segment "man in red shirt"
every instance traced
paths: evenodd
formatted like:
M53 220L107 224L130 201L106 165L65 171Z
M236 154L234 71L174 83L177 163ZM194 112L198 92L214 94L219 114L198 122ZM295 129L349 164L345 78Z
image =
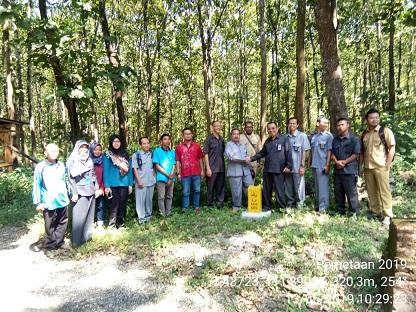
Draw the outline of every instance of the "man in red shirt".
M183 190L183 196L182 203L183 211L189 210L191 186L193 191L193 203L196 213L200 212L199 204L201 179L204 175L203 164L203 159L204 155L200 145L193 141L193 134L191 128L184 128L182 131L183 142L178 145L175 149L176 155L176 163L178 175L178 179L181 181Z

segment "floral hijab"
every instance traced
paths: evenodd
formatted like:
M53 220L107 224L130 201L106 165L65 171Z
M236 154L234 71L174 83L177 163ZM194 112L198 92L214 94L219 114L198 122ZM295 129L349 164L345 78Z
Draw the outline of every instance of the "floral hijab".
M107 157L109 157L114 165L118 167L121 175L123 176L126 175L129 169L129 156L123 145L121 144L120 148L116 149L113 147L113 143L115 139L117 139L121 141L120 136L116 134L114 134L110 136L109 143L109 147L107 153Z

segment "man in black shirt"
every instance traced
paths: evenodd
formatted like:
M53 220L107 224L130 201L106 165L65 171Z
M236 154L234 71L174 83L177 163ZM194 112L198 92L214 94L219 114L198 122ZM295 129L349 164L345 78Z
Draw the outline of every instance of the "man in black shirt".
M223 208L225 194L224 190L225 184L225 167L224 160L225 144L224 140L221 136L221 124L218 120L211 123L212 132L205 140L203 148L206 171L207 183L207 206L212 208L214 188L216 193L216 200L217 208Z
M269 122L267 125L267 129L269 137L265 142L262 149L255 155L248 159L250 161L254 161L259 159L265 157L265 160L263 172L263 211L267 211L271 209L271 199L273 188L276 194L276 200L278 208L285 208L286 206L285 190L284 177L284 173L290 173L292 166L292 159L290 142L288 137L278 133L278 127L276 122Z
M334 139L332 143L332 154L331 159L335 162L334 177L334 191L337 208L340 214L345 214L345 196L347 198L351 214L354 216L357 214L359 207L359 202L356 184L358 171L358 157L361 151L359 138L349 132L349 122L347 118L338 118L336 127L338 135Z

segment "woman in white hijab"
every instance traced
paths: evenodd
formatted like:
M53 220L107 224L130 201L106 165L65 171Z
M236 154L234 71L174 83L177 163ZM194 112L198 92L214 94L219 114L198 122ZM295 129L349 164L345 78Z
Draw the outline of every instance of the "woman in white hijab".
M83 140L78 140L75 144L73 151L67 161L67 167L72 196L71 200L75 204L72 210L72 243L74 247L80 246L91 239L94 219L95 199L99 187L96 178L93 163L89 155L89 144Z

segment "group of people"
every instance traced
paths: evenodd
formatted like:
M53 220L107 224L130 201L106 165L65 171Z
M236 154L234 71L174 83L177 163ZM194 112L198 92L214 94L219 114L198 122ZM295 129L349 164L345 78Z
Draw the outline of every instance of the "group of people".
M105 219L105 197L109 202L108 226L119 228L125 225L127 200L134 187L138 220L140 224L150 221L152 215L153 193L156 185L158 206L161 214L168 217L171 213L174 185L178 180L182 185L182 211L190 211L192 191L192 203L195 213L200 213L200 200L201 180L205 175L207 184L207 206L220 208L224 206L226 176L229 180L233 211L239 211L242 206L243 194L247 194L248 186L253 185L256 172L261 168L263 172L262 206L264 211L272 209L272 193L275 192L276 204L281 210L302 205L305 199L305 169L310 166L314 180L315 192L315 208L318 213L324 213L329 205L329 177L331 160L334 164L334 190L336 206L340 214L347 214L346 199L349 207L348 214L353 216L358 213L359 205L357 189L357 179L361 158L369 201L369 214L382 220L384 224L389 224L392 213L392 201L389 186L389 171L395 152L395 140L391 130L380 125L380 112L371 108L366 115L367 129L359 138L350 132L348 118L337 119L335 138L328 130L328 119L322 116L318 117L315 131L309 137L298 129L299 121L293 116L287 122L288 134L280 134L277 122L268 122L267 127L268 137L263 143L253 131L253 122L245 121L243 133L237 127L231 130L230 141L226 143L221 135L222 129L221 122L215 121L211 123L212 132L205 140L202 146L193 140L193 130L187 127L182 130L182 142L172 149L170 135L165 133L160 137L159 146L152 151L149 137L141 137L139 141L140 149L130 157L119 136L114 134L110 137L108 149L104 154L101 145L95 142L90 144L83 140L77 141L65 165L58 160L59 148L54 144L48 144L45 149L45 160L36 165L34 174L33 199L36 209L44 215L46 236L44 247L48 249L60 248L63 244L68 221L67 207L72 201L72 245L79 246L91 239L96 210L97 226L102 227Z

